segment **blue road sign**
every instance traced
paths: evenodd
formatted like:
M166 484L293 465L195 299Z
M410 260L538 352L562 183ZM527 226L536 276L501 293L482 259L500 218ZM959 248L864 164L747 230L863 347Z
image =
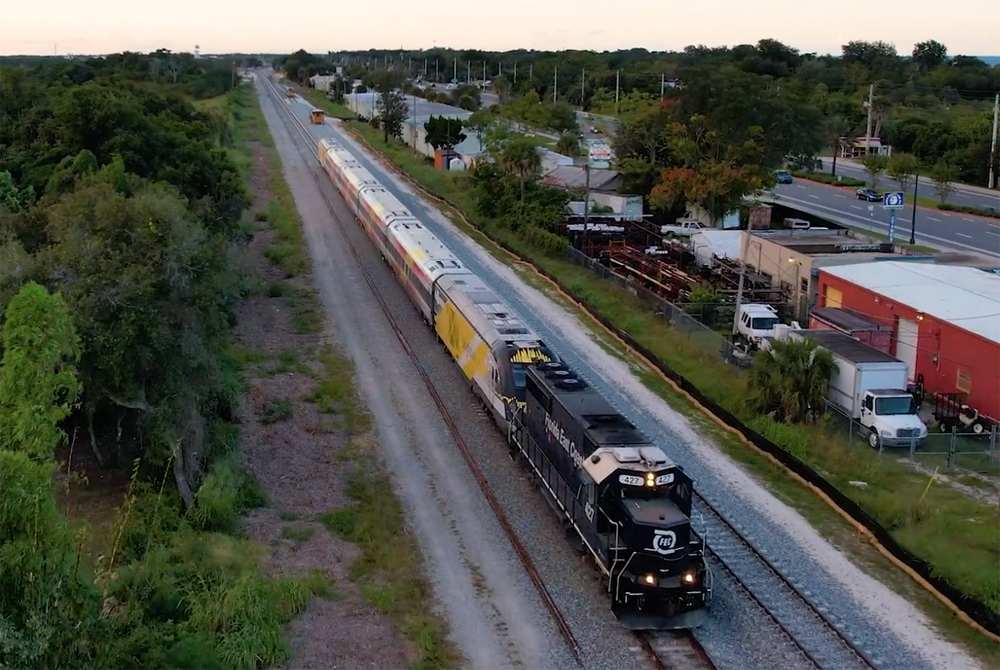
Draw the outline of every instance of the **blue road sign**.
M888 192L883 195L883 207L886 209L901 209L904 205L904 192Z

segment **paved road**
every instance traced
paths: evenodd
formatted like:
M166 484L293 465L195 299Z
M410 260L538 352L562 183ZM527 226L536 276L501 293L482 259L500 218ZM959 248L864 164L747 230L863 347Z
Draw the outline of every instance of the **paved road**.
M828 217L835 222L858 227L884 234L888 232L889 212L883 209L880 203L870 203L858 200L853 189L833 187L798 178L793 184L776 186L774 192L778 197L776 201L821 216ZM925 246L977 252L1000 258L1000 223L979 217L973 217L962 214L918 208L916 223L916 242ZM909 238L912 206L897 211L895 241L908 242Z
M954 184L955 191L948 197L951 204L979 207L991 207L1000 210L1000 191L990 192L985 188L961 184ZM860 179L867 179L867 174L860 163L846 160L838 159L836 173ZM934 189L934 182L928 178L921 178L918 187L918 195L937 199L937 195ZM884 176L879 179L880 190L895 190L899 185L890 178ZM829 169L831 158L823 157L824 168ZM906 196L912 196L912 184Z

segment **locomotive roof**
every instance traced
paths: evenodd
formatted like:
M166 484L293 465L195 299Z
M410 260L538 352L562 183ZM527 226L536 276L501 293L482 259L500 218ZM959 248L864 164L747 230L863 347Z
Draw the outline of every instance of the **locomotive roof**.
M543 370L534 367L532 371L537 379L553 397L572 416L576 418L595 445L599 446L640 445L651 445L649 439L614 408L608 401L589 385L583 388L575 389L560 388L554 379L549 379ZM563 365L563 369L569 370L568 366Z

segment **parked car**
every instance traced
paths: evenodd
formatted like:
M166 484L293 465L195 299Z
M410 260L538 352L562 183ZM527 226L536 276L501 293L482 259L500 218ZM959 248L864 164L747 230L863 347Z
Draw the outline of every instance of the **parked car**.
M881 202L883 198L881 194L875 190L870 188L862 188L857 190L857 199L872 202Z
M694 234L703 230L707 227L696 220L686 219L677 219L676 224L661 226L661 234L670 237L689 237Z
M776 172L777 182L779 184L789 184L793 183L793 176L787 171L780 170Z

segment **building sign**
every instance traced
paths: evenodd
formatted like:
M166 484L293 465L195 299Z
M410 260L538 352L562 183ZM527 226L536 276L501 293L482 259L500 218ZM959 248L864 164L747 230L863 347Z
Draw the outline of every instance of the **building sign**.
M588 164L591 169L606 169L610 168L612 157L612 152L610 144L604 140L595 139L587 141L588 151Z

